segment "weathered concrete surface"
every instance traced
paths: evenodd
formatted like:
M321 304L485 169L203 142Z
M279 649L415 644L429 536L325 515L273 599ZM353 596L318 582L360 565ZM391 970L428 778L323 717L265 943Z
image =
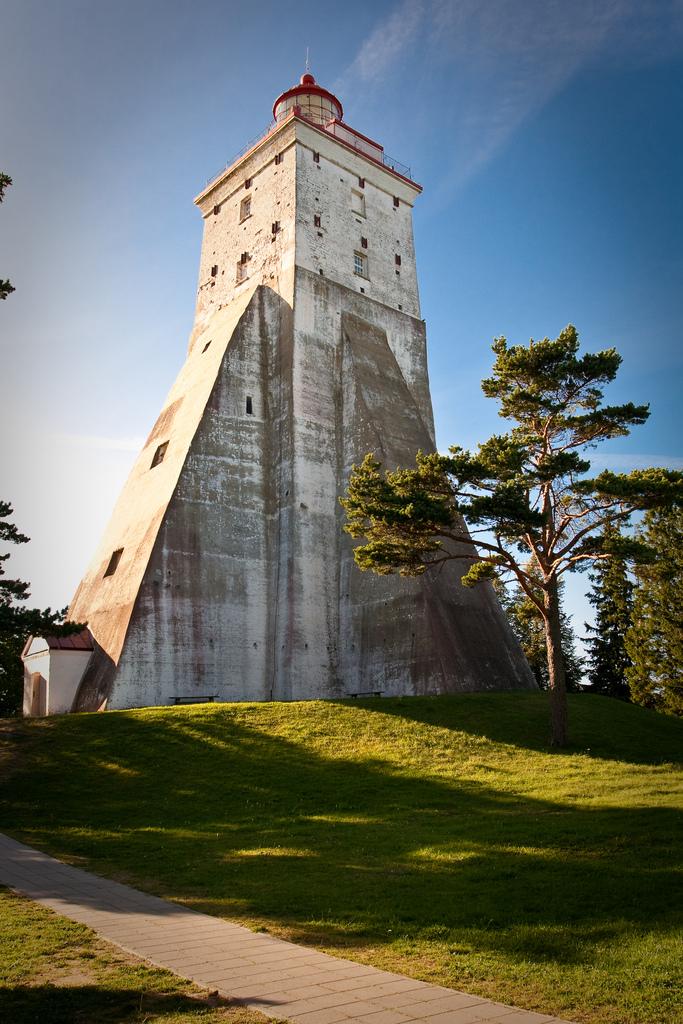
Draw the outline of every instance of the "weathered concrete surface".
M534 686L532 676L488 584L465 591L454 568L417 580L361 575L353 565L351 540L342 532L341 497L352 465L371 449L388 466L412 464L417 448L433 449L434 437L424 326L420 313L410 210L420 188L341 145L327 133L293 117L203 191L197 201L205 221L196 316L187 360L122 494L96 556L71 605L70 617L88 623L97 646L74 701L75 709L120 708L204 698L227 700L305 699L368 692L403 694ZM367 256L367 278L354 272L357 253ZM123 549L114 574L104 573L113 553ZM163 461L152 467L155 450L168 443ZM246 281L238 280L241 255L246 254ZM250 215L243 217L245 195L250 197Z
M235 170L219 179L197 199L204 223L194 328L190 340L190 352L200 343L198 337L216 312L244 294L253 292L254 282L267 284L291 303L295 259L296 208L296 123L289 122L264 140L262 144L240 161ZM244 265L245 281L237 281L237 266L244 253L248 257ZM250 200L250 213L245 219L241 215L241 203L247 196ZM279 229L273 234L272 228L276 223Z
M278 612L276 594L279 560L287 552L279 539L290 508L286 476L292 461L287 441L291 420L291 308L272 290L259 286L230 340L202 419L189 446L185 463L163 520L138 595L109 708L157 704L208 696L224 700L265 700L273 696L275 623ZM246 396L251 397L253 413L246 414Z
M213 386L202 388L203 413L192 425L180 420L179 389L173 390L161 428L153 431L138 473L134 471L89 586L90 593L117 588L126 615L109 615L105 597L91 614L82 602L71 613L87 618L100 647L80 689L77 708L124 708L210 697L221 700L311 699L369 692L388 694L431 693L533 685L526 664L488 586L465 590L453 570L415 580L359 574L352 561L352 542L343 532L339 497L344 493L351 465L371 449L387 466L411 461L416 450L434 446L427 386L409 388L396 355L413 374L424 356L424 325L403 313L378 313L374 301L306 271L297 271L294 310L273 290L258 286L229 338L220 340L221 364L212 368ZM129 572L99 580L109 550L122 546ZM162 465L149 469L151 453L161 437L170 443ZM158 485L153 500L144 494L142 476ZM127 563L125 537L135 537L139 544ZM150 509L156 510L154 537L143 522ZM236 319L227 309L214 315L224 326ZM206 359L197 344L187 362ZM219 325L211 320L212 346L219 338ZM392 339L377 323L389 318ZM161 472L172 457L177 461L165 478Z
M215 314L211 330L202 334L201 341L184 365L122 491L102 540L69 608L70 619L89 623L96 645L95 654L80 685L75 704L76 709L96 710L108 696L116 667L120 659L132 612L147 569L152 550L187 456L188 449L201 421L235 327L253 295L255 287ZM123 548L123 554L114 575L104 577L112 552ZM165 441L170 441L163 463L150 468L156 447Z
M345 493L351 466L371 450L388 468L412 463L416 450L434 450L433 425L426 370L424 323L321 277L298 269L295 294L294 397L294 489L300 511L291 547L301 571L294 573L286 596L294 634L304 640L289 666L288 697L311 697L309 680L317 674L327 677L326 693L344 695L376 691L388 695L449 692L535 686L524 658L489 584L469 590L458 581L466 567L447 566L436 575L411 580L360 573L353 562L351 539L342 532L343 512L337 499Z

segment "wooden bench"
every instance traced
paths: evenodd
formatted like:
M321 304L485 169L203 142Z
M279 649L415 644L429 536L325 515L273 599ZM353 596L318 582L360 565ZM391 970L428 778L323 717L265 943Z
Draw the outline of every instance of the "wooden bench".
M184 705L191 704L210 703L215 702L218 696L216 693L212 695L191 696L185 698L177 697L173 700L175 705Z

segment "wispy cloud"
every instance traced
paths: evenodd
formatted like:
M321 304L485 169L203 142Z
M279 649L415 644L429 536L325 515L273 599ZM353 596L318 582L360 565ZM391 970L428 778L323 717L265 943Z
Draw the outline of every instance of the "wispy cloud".
M389 15L386 19L382 20L362 43L357 54L342 76L335 82L335 88L342 93L348 82L360 80L364 82L378 82L386 77L414 43L425 16L425 3L421 0L403 0Z
M523 123L549 102L582 67L595 60L624 64L652 62L683 52L683 3L679 0L526 0L404 0L379 22L362 44L340 81L339 88L359 79L373 85L371 102L391 110L393 79L397 74L410 75L411 89L405 94L412 123L424 125L421 143L428 146L430 134L446 158L442 191L460 187L497 154Z

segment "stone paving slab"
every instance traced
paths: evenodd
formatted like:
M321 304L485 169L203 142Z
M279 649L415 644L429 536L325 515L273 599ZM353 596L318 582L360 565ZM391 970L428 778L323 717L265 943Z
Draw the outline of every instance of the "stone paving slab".
M293 1020L299 1024L482 1024L570 1024L552 1016L530 1012L311 950L190 909L78 869L0 834L0 882L66 917L90 927L104 939L141 958L270 1017Z

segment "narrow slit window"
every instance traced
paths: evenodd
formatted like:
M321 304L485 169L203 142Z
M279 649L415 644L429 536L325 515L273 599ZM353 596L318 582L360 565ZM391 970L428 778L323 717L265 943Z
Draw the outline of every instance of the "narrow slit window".
M400 200L399 197L395 196L393 198L393 204L394 208L398 208L400 204Z
M363 194L354 190L352 192L352 211L358 215L365 217L365 198Z
M211 277L216 277L218 272L218 266L214 264L211 268Z
M247 279L248 275L248 270L249 252L243 252L240 257L240 259L237 264L236 276L237 284Z
M280 165L283 161L284 154L280 153L279 153L275 155L274 161L275 165Z
M401 255L397 253L395 255L395 265L398 267L402 266L401 265Z
M163 462L169 443L167 440L158 446L155 452L151 463L150 468L154 468Z
M107 567L104 574L104 577L112 576L116 571L122 556L124 548L121 548L114 551L111 556Z
M240 204L240 222L248 218L251 214L251 194L243 198Z
M253 403L252 396L248 395L246 397L246 415L253 415Z
M215 205L213 209L213 212L214 216L218 215L220 212L220 205Z
M315 216L314 214L314 226L317 227L321 227L321 215L316 214Z
M314 152L313 155L313 159L315 163L319 164L320 162L320 156L319 152Z
M368 247L368 241L366 237L361 237L361 247L367 249Z
M246 178L244 184L245 190L247 190L251 187L252 183L252 179L250 178Z
M272 223L272 225L271 230L273 235L277 234L280 230L280 221L276 221Z
M358 252L354 252L354 273L358 276L365 278L367 278L367 257L365 254Z
M202 350L202 354L205 353L211 344L211 340L209 340L204 346Z
M358 182L360 188L365 188L365 180L363 177L359 177Z

